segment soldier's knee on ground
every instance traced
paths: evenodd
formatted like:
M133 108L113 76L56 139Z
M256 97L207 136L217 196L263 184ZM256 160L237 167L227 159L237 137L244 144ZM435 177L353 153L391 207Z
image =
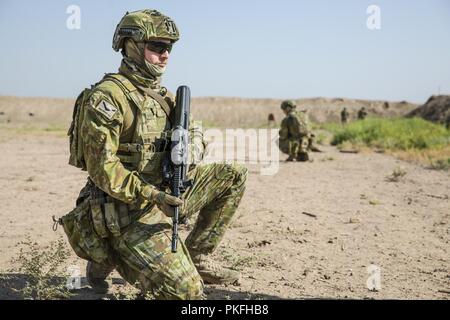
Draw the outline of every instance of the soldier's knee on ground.
M191 259L187 250L184 244L180 243L180 247L176 253L167 253L166 257L160 257L166 262L153 264L141 270L129 270L135 276L129 277L137 282L134 284L141 290L143 295L148 299L167 300L195 300L203 298L203 291L204 285L203 281Z
M204 296L203 292L204 284L202 279L199 274L196 272L190 276L186 276L182 278L176 278L170 279L154 276L150 278L142 276L139 282L139 287L146 298L151 298L159 300L201 300Z

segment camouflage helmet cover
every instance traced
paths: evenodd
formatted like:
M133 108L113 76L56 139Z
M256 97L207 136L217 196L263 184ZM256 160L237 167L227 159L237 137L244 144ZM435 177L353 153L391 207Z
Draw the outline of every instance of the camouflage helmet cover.
M292 109L296 107L296 105L294 101L292 100L284 100L281 104L281 109L292 108Z
M128 11L118 24L114 34L112 47L116 52L123 48L124 40L126 38L132 38L135 42L146 41L156 38L161 38L170 40L172 42L179 40L180 34L173 20L156 10L145 9L129 13Z

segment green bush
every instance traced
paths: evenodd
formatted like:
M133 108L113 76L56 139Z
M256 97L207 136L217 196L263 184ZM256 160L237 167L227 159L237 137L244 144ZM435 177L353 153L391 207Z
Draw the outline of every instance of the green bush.
M391 119L370 118L360 121L356 121L345 125L333 124L328 124L324 126L325 128L333 133L332 145L338 145L344 142L349 142L356 145L365 145L371 147L393 150L425 149L432 148L443 147L450 144L450 131L445 128L441 125L435 124L420 118L404 119L405 118Z
M71 297L71 293L66 285L68 276L65 269L67 260L69 253L65 242L62 238L51 242L48 246L44 247L40 246L30 235L26 235L25 240L19 243L20 249L18 256L13 258L11 261L14 266L5 273L0 274L1 280L9 284L11 290L19 294L22 299L32 300L66 299ZM16 278L20 274L25 280L25 284L23 287Z

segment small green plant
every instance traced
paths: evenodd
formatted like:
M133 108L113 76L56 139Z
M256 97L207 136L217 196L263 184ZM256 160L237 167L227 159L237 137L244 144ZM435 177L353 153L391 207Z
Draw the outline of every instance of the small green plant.
M112 293L113 298L116 300L136 300L141 298L142 297L147 300L153 300L155 299L154 295L149 292L147 292L144 294L140 293L142 292L138 289L139 285L139 282L135 282L134 286L126 285L120 288L116 291Z
M439 170L450 170L450 158L446 158L448 159L440 159L434 160L430 159L430 166L432 169Z
M25 299L31 300L64 299L70 298L71 294L67 286L67 275L65 271L66 262L69 255L65 242L62 238L56 241L52 241L48 246L42 247L29 236L17 245L21 247L18 256L12 259L12 264L16 266L8 270L9 274L4 276L5 280L11 280L11 274L19 274L23 276L25 280L25 287L15 288L12 282L12 290L18 293Z
M407 174L407 171L400 167L396 167L391 174L386 177L386 180L390 182L397 182L403 177Z
M230 264L230 268L238 271L242 271L245 266L249 266L251 264L252 258L250 257L245 257L238 255L240 254L232 253L224 253L222 256L225 261L229 264Z

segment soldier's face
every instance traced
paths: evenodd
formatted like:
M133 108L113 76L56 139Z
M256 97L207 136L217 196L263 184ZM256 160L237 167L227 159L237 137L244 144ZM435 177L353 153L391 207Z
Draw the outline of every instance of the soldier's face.
M146 46L145 48L145 58L149 63L158 65L162 67L166 66L168 62L169 56L170 55L168 51L164 51L162 54L149 50ZM170 44L170 41L166 39L155 39L155 41L162 42L169 44Z

